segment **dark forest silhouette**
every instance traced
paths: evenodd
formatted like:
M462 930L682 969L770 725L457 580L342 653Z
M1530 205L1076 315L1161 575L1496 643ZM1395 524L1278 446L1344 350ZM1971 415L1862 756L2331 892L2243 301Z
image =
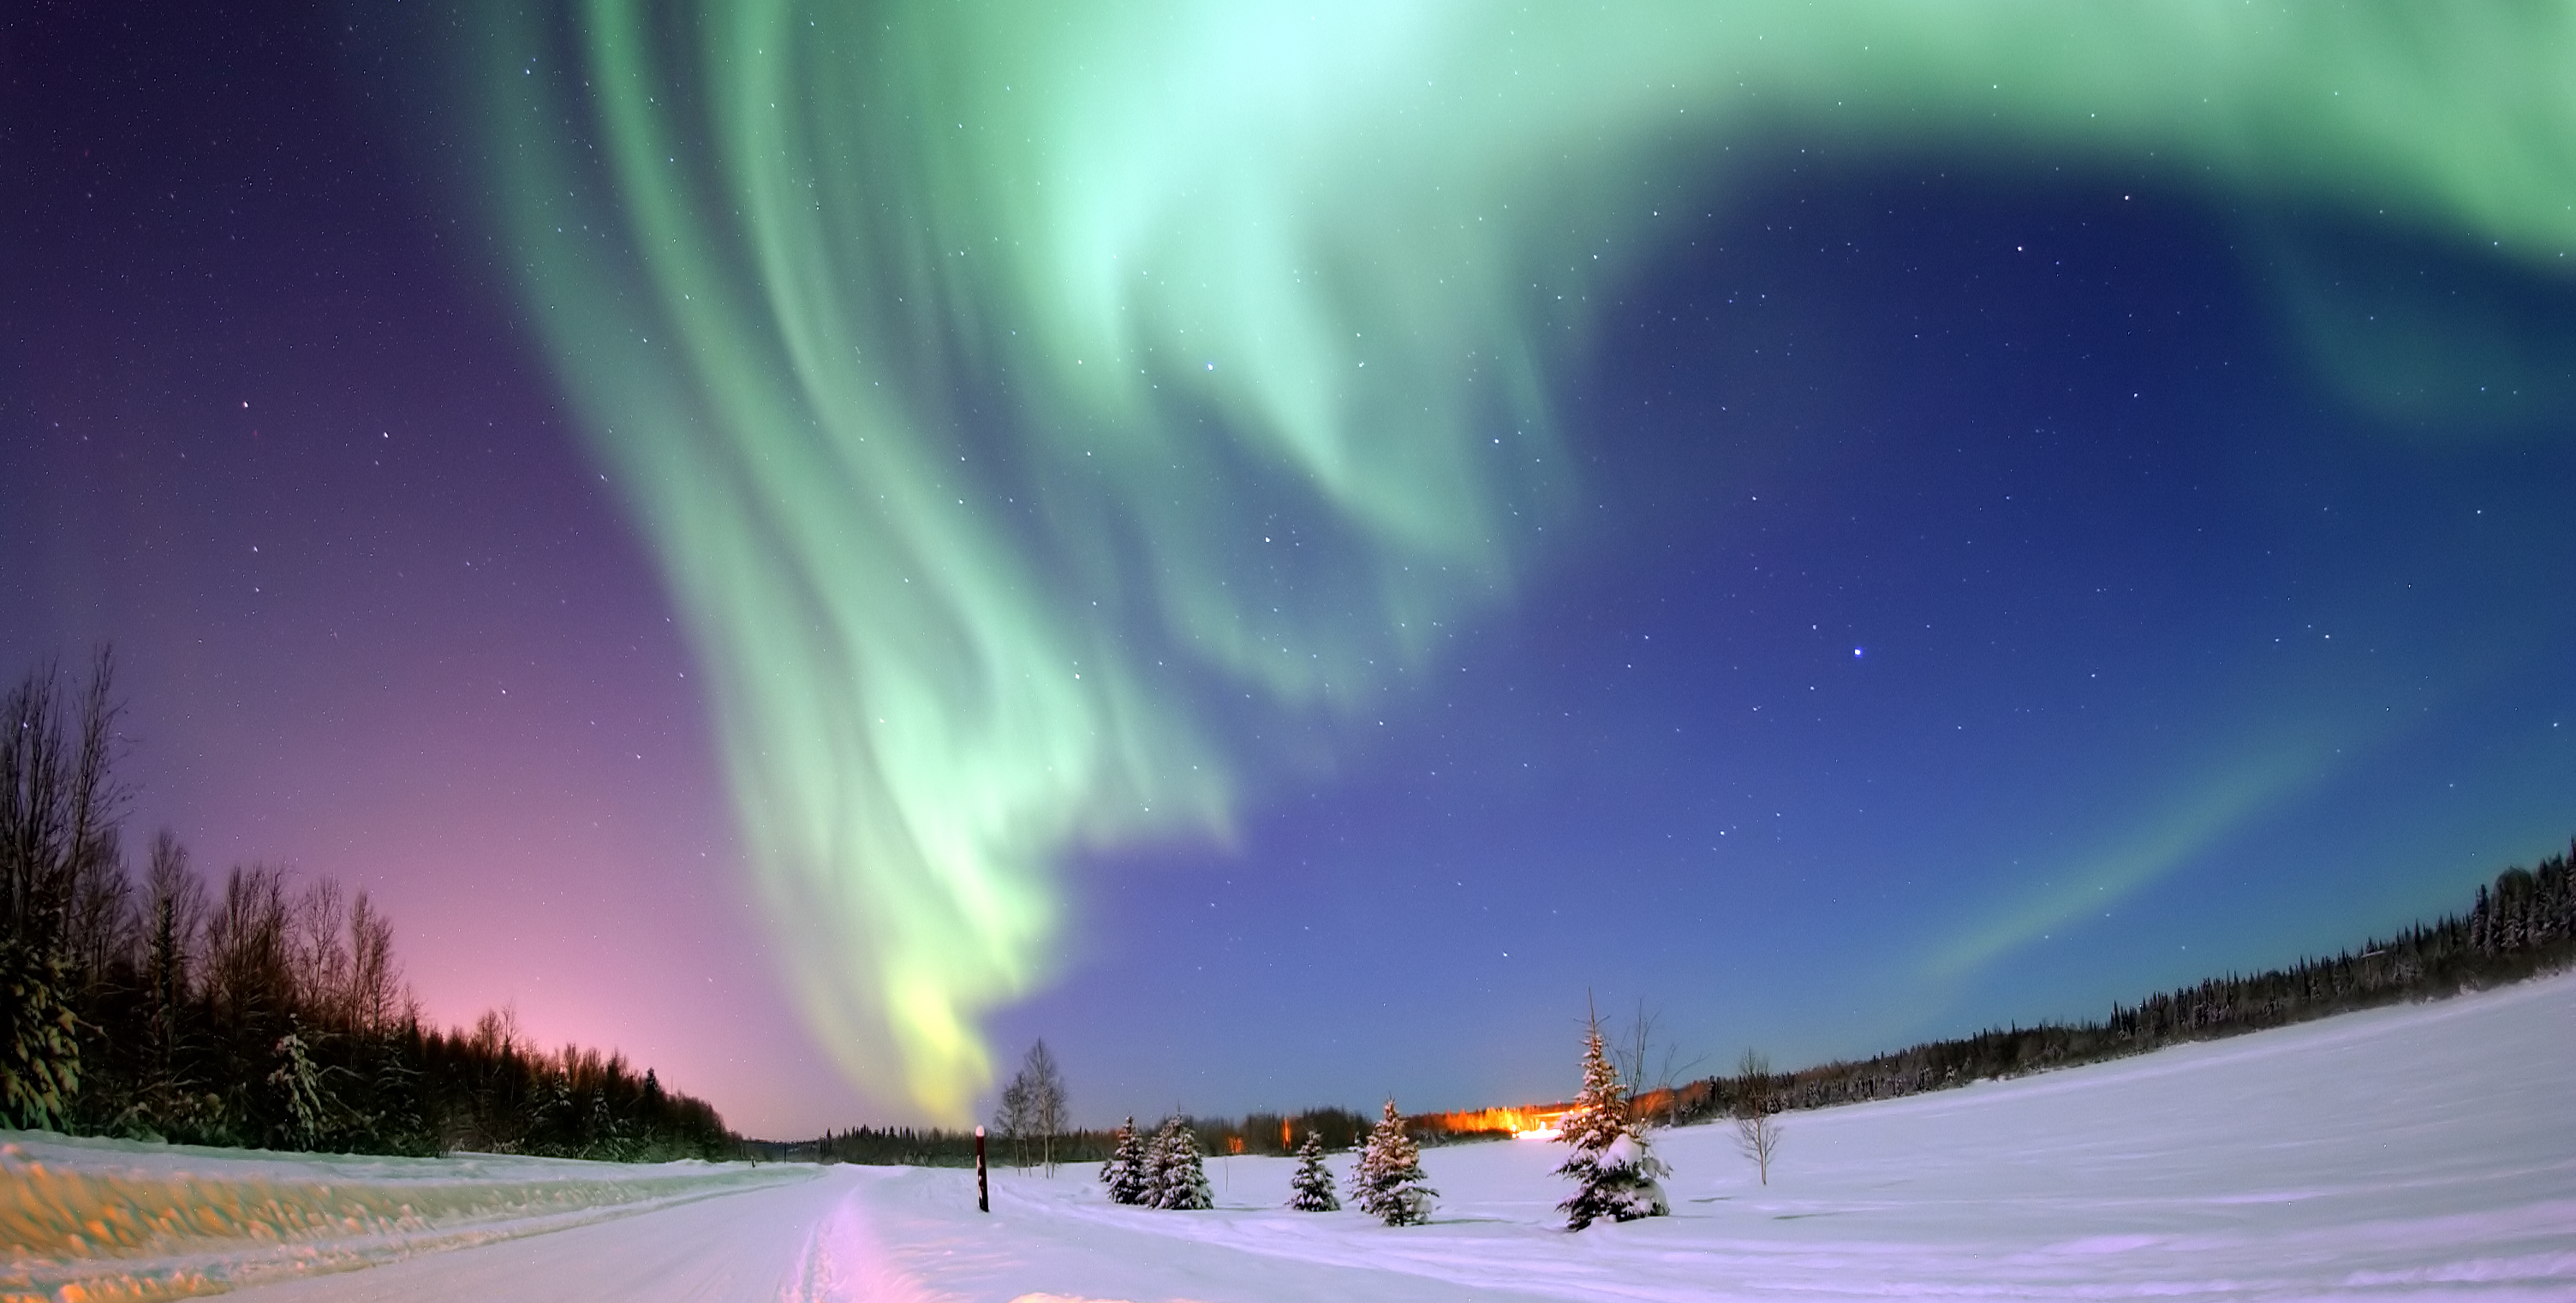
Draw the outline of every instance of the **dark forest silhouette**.
M2104 1020L1983 1030L1971 1036L1928 1042L1857 1061L1839 1061L1758 1077L1772 1108L1804 1109L1890 1098L2133 1055L2184 1042L2216 1039L2386 1005L2437 999L2509 983L2576 965L2576 878L2567 853L2544 858L2536 869L2509 867L2490 885L2477 887L2469 910L2337 953L2251 974L2231 974L2148 996L2133 1005L2115 1003ZM1721 1076L1638 1093L1635 1105L1641 1115L1681 1123L1738 1117L1744 1112L1746 1080ZM1508 1135L1501 1121L1565 1107L1532 1105L1425 1115L1414 1121L1429 1135L1454 1140Z
M709 1104L671 1091L615 1054L529 1044L510 1010L485 1013L470 1030L427 1028L394 956L392 923L362 892L348 899L328 876L299 882L271 865L234 866L215 884L193 873L185 847L167 831L153 838L138 876L126 853L120 822L127 793L114 776L115 715L109 657L101 654L86 684L73 689L53 670L29 675L0 702L0 1125L75 1133L294 1150L425 1155L460 1150L628 1160L732 1156L734 1142Z
M2113 1007L2105 1020L1986 1030L1969 1037L1926 1043L1856 1062L1828 1063L1773 1078L1771 1086L1786 1107L1800 1109L1878 1099L2138 1054L2178 1043L2216 1039L2387 1005L2445 998L2567 968L2576 957L2576 888L2567 854L2549 856L2535 869L2512 867L2476 890L2470 911L2369 941L2329 958L2306 958L2284 968L2216 977ZM1733 1115L1734 1082L1721 1078L1692 1083L1677 1104L1683 1117Z
M1354 1109L1321 1107L1294 1114L1257 1112L1238 1118L1174 1115L1193 1135L1201 1153L1220 1158L1243 1154L1278 1156L1293 1154L1311 1131L1327 1149L1338 1152L1356 1147L1369 1135L1372 1120ZM972 1130L929 1127L859 1127L809 1140L755 1143L764 1158L885 1165L966 1166L973 1164L974 1138ZM1116 1130L1071 1129L1052 1136L1052 1148L1057 1163L1104 1161L1118 1143Z

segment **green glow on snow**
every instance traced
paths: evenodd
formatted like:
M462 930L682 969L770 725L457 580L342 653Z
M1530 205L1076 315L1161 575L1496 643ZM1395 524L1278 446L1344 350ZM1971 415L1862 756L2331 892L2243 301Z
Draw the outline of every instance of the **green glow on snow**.
M1557 6L1172 0L1112 4L597 1L558 15L492 9L468 66L490 184L529 312L666 571L706 663L741 825L815 1028L857 1081L954 1121L989 1075L978 1019L1046 978L1064 905L1055 865L1070 847L1222 832L1240 773L1219 753L1209 682L1267 708L1337 715L1424 655L1437 622L1501 600L1569 491L1550 439L1547 368L1580 344L1589 291L1653 253L1660 229L1639 183L1711 173L1766 139L2146 162L2180 182L2340 207L2557 270L2576 230L2576 5L2265 5L2199 0L2074 5L1997 0Z

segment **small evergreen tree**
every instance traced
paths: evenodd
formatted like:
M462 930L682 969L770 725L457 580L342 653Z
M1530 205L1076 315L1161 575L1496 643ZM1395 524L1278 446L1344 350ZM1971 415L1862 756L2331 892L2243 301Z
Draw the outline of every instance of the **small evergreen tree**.
M1384 1104L1382 1119L1373 1130L1350 1179L1352 1197L1360 1211L1379 1218L1391 1227L1425 1223L1437 1191L1428 1186L1415 1143L1409 1136L1392 1098Z
M1132 1115L1118 1130L1112 1155L1103 1165L1100 1175L1112 1203L1123 1205L1142 1205L1151 1203L1157 1190L1148 1141L1136 1131Z
M1601 1218L1623 1221L1669 1214L1669 1206L1657 1180L1669 1169L1650 1152L1639 1124L1632 1118L1627 1093L1604 1051L1597 1016L1588 1024L1581 1093L1562 1121L1560 1139L1575 1151L1556 1172L1577 1182L1576 1192L1558 1206L1569 1216L1569 1229L1579 1231Z
M605 1090L597 1090L591 1093L591 1104L587 1123L585 1149L580 1156L594 1158L614 1158L623 1154L624 1146L616 1122L609 1110Z
M61 948L28 945L13 937L0 937L0 997L5 997L5 1021L0 1023L0 1124L31 1129L65 1129L81 1074L76 1016L64 993L71 979L70 966Z
M1153 1207L1174 1210L1203 1210L1213 1208L1213 1192L1205 1173L1194 1130L1176 1116L1165 1123L1153 1141L1152 1164L1154 1178Z
M302 1034L300 1021L290 1017L288 1031L276 1044L278 1067L270 1074L269 1083L286 1097L288 1119L284 1128L288 1148L309 1151L319 1149L338 1109L323 1083L324 1071L314 1060Z
M1291 1210L1310 1212L1339 1211L1341 1204L1335 1192L1333 1178L1325 1163L1325 1153L1319 1133L1310 1130L1303 1145L1298 1152L1299 1166L1292 1178L1292 1197L1288 1205Z

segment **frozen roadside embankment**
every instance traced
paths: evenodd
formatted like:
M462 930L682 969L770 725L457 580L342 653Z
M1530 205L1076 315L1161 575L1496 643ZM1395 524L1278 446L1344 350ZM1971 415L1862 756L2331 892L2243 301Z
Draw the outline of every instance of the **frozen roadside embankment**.
M263 1153L7 1132L0 1139L0 1299L161 1299L226 1290L274 1280L367 1267L418 1255L548 1232L744 1190L811 1178L812 1169L687 1162L647 1165L475 1155L431 1159Z

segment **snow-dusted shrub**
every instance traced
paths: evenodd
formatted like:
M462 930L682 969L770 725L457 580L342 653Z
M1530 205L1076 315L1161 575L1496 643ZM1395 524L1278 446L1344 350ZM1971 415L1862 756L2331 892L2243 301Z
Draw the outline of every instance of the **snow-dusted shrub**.
M1669 1214L1669 1205L1658 1181L1670 1169L1651 1153L1640 1125L1632 1118L1627 1092L1604 1052L1597 1020L1587 1029L1587 1046L1583 1061L1584 1084L1573 1108L1562 1118L1560 1140L1574 1151L1557 1171L1578 1183L1575 1193L1558 1206L1569 1217L1569 1229L1578 1231L1604 1217L1618 1222Z
M1407 1133L1393 1101L1387 1100L1381 1121L1374 1128L1350 1179L1352 1197L1359 1210L1396 1227L1426 1222L1437 1191L1428 1186L1416 1146Z
M1333 1178L1325 1163L1325 1152L1318 1132L1310 1130L1304 1144L1298 1152L1299 1166L1292 1178L1292 1197L1288 1205L1291 1210L1313 1212L1338 1211L1341 1205L1335 1193Z

